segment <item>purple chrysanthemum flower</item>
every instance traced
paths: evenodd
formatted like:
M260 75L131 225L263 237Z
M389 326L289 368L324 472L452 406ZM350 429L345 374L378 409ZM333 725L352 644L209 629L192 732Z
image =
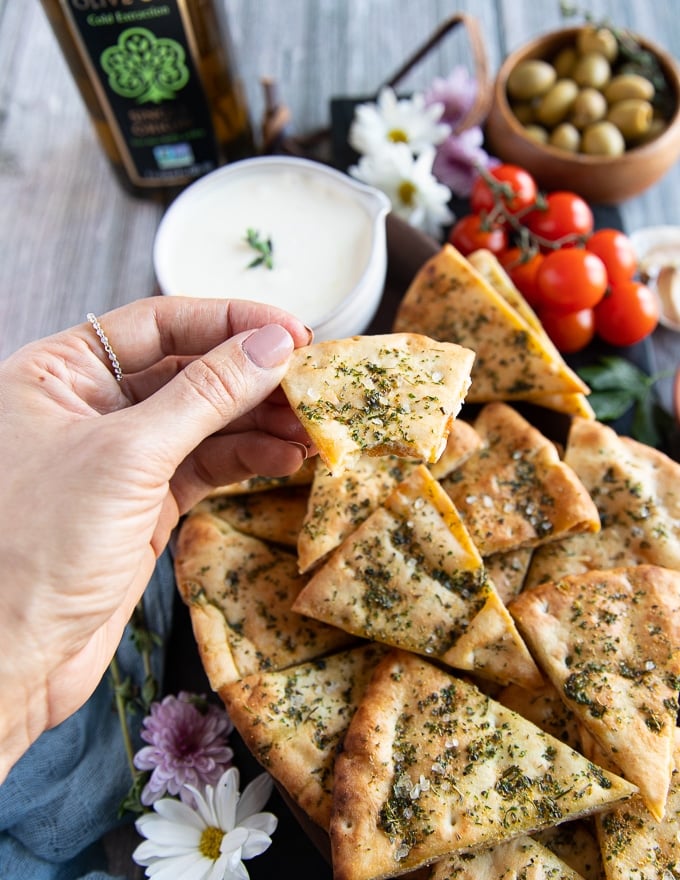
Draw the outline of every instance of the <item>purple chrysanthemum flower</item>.
M442 104L444 109L440 120L455 129L473 107L477 92L477 83L464 66L456 66L446 78L436 77L424 95L426 107L432 104Z
M498 164L498 160L490 156L483 148L483 134L480 127L472 127L456 135L451 135L438 147L433 166L433 174L457 196L465 198L469 196L480 167L488 168Z
M180 692L177 697L167 696L160 702L153 703L148 716L144 719L141 738L150 745L141 748L134 757L134 764L139 770L153 771L141 795L141 803L148 806L166 794L179 795L182 801L193 804L193 795L184 787L188 784L200 789L207 784L216 785L225 770L232 764L233 752L226 742L233 726L226 712L186 692Z

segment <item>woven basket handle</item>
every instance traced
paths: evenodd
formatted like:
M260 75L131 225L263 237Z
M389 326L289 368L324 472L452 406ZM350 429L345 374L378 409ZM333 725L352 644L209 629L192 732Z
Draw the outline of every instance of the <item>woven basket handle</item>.
M441 42L441 40L460 25L465 25L473 57L475 78L477 86L475 99L469 111L454 129L454 133L458 133L483 122L490 109L492 97L492 84L490 79L488 62L481 30L476 18L466 13L456 13L441 23L430 36L380 88L387 86L395 88L406 75Z

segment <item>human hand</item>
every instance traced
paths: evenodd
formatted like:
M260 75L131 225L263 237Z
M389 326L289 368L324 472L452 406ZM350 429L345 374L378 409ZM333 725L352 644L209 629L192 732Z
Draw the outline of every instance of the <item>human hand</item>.
M309 440L278 387L293 349L309 342L312 335L300 321L279 309L246 302L154 297L120 308L99 319L125 373L122 383L115 381L107 355L89 322L25 347L0 364L0 569L2 602L0 616L0 782L13 763L42 731L60 722L85 702L101 679L178 518L212 488L254 475L284 476L297 470L308 453Z

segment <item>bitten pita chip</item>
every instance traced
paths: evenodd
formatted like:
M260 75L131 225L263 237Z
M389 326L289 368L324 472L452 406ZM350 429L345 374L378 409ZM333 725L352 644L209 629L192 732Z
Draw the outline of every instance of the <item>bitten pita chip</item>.
M520 547L533 547L552 541L565 534L600 531L600 521L596 506L574 471L560 459L555 446L512 407L501 402L484 406L473 425L482 439L482 446L455 471L440 482L453 501L473 540L483 556Z
M465 400L473 404L499 400L520 400L547 394L589 393L588 387L545 342L541 335L522 317L452 245L446 243L440 251L427 261L415 276L399 306L393 327L396 332L407 330L419 332L435 339L457 343L474 351L476 355L471 375L472 384Z
M481 692L476 687L407 652L394 651L379 663L345 735L344 748L336 760L333 805L330 830L335 880L375 880L395 876L448 855L483 846L493 846L537 829L613 806L635 792L635 787L598 767Z
M540 665L570 709L627 779L636 784L654 818L662 819L673 766L672 752L680 682L680 573L651 565L588 573L537 586L519 596L508 606Z
M343 470L361 454L380 455L392 454L429 462L435 462L443 452L451 425L459 411L469 387L474 352L453 343L442 343L415 333L401 333L351 338L317 343L296 350L281 384L293 409L318 449L320 458L332 473Z
M251 752L297 803L320 826L328 831L332 801L333 768L336 754L368 681L377 663L387 650L384 646L369 644L331 655L325 658L292 667L284 671L257 673L221 687L220 695L236 728Z
M217 691L227 683L254 672L284 668L321 655L348 644L351 640L345 632L295 614L290 608L306 580L298 574L295 554L237 531L223 520L209 513L198 513L185 519L179 532L175 560L175 572L178 589L190 612L194 634L205 671L213 690Z
M344 629L357 636L371 639L433 657L456 668L469 670L503 685L512 681L530 688L540 685L542 678L487 574L480 557L448 497L422 464L393 491L383 504L348 537L299 594L292 608L300 613Z

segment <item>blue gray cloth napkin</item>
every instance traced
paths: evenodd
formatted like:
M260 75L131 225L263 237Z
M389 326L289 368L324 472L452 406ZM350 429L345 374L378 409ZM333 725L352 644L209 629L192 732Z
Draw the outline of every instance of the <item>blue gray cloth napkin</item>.
M12 769L0 789L0 880L113 880L106 872L106 858L99 839L124 821L131 821L133 816L121 821L118 814L120 804L130 787L131 781L118 718L113 703L113 690L107 673L91 698L80 710L57 727L44 733ZM147 626L164 641L170 632L175 588L172 559L168 551L160 557L144 598ZM126 629L117 654L121 675L141 684L144 676L141 658ZM153 669L156 680L161 681L164 656L163 647L154 650ZM136 749L142 743L138 738L134 744Z

